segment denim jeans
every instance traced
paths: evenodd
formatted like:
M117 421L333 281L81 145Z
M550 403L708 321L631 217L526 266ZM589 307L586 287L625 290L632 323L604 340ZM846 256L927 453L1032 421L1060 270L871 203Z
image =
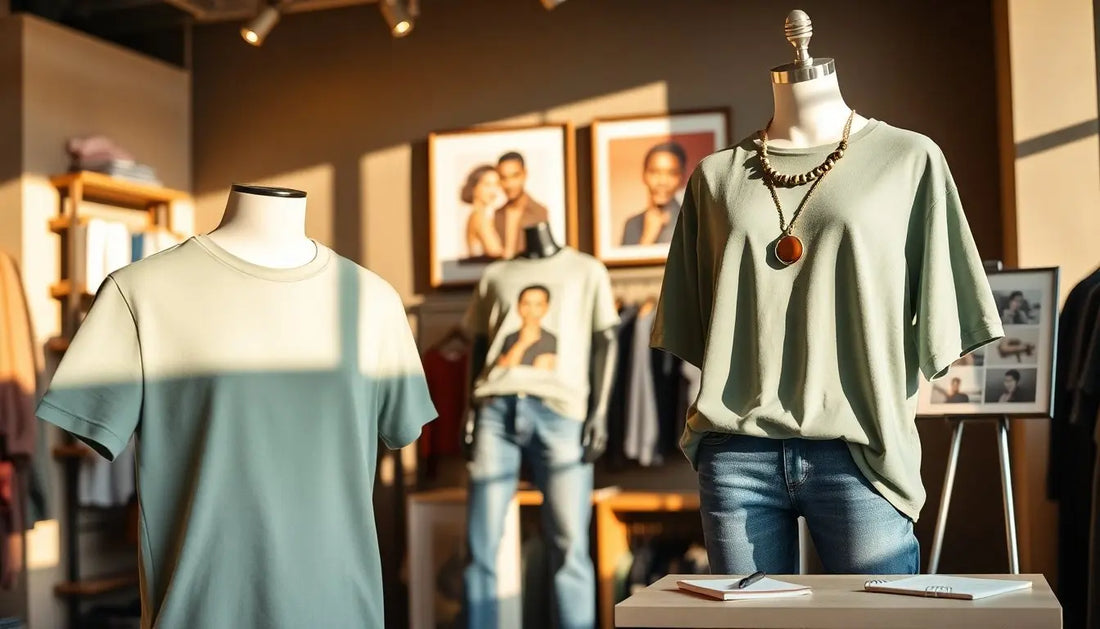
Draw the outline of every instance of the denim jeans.
M804 517L822 564L828 573L871 574L916 574L919 568L919 546L913 531L913 523L873 488L853 461L847 444L840 440L773 439L709 432L700 443L697 461L703 529L712 573L719 574L748 574L758 570L778 574L795 574L799 566L797 516Z
M502 396L487 400L478 412L473 461L468 464L469 486L467 529L470 560L464 574L464 602L468 629L494 629L499 626L497 595L496 560L504 528L507 508L516 491L521 456L526 456L536 484L545 498L541 510L542 532L547 548L553 614L556 626L568 629L591 629L595 624L595 574L589 551L589 532L593 483L592 466L582 462L582 422L560 416L535 397Z

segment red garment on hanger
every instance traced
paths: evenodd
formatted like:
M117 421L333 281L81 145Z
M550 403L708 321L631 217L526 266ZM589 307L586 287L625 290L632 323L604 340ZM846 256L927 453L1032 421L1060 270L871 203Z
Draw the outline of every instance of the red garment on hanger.
M457 352L448 352L438 347L429 350L421 357L430 394L438 413L438 418L424 427L418 446L419 455L428 464L429 474L434 466L433 461L436 457L461 454L461 438L467 402L469 349L465 348Z

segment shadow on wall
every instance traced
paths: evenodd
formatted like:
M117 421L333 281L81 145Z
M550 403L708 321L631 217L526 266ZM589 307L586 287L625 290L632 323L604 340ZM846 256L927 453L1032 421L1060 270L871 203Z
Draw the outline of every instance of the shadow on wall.
M632 0L573 1L547 13L535 0L465 0L426 4L414 32L405 39L392 40L373 4L287 16L258 50L242 42L235 23L198 26L194 44L194 120L195 194L200 195L225 190L230 182L256 180L325 165L332 168L331 243L341 254L371 264L387 260L403 277L390 278L405 297L428 291L427 133L499 121L572 121L580 128L577 161L581 249L591 247L590 148L587 125L593 117L724 106L734 109L734 140L760 127L771 114L768 69L793 58L781 31L788 8L763 0L737 2ZM950 159L982 252L988 257L1001 256L992 20L989 5L946 1L878 4L873 12L857 0L809 0L799 5L815 20L811 53L835 57L846 99L861 112L927 134L941 144ZM364 157L394 147L408 147L398 162L377 172L363 166ZM365 232L392 231L401 238L367 240ZM631 90L657 85L640 97Z

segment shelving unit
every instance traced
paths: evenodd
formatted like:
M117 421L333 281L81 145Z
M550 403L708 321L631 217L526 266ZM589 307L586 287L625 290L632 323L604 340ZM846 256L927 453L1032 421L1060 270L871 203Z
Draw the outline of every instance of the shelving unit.
M50 287L50 295L61 303L61 334L47 341L47 349L58 354L66 352L83 315L90 306L94 296L86 287L77 284L82 246L73 235L73 226L83 224L89 218L81 212L82 202L87 200L120 209L143 213L146 230L167 230L172 223L172 204L191 198L185 192L124 181L95 172L81 171L52 177L50 181L59 193L59 213L47 223L49 230L61 238L61 275L56 283ZM55 585L54 594L67 600L70 629L80 629L80 605L83 600L135 587L138 583L137 568L127 574L90 577L83 575L80 566L78 515L80 511L78 488L81 462L96 455L92 449L69 436L65 443L54 448L53 456L64 468L65 500L64 520L65 550L68 556L67 580Z

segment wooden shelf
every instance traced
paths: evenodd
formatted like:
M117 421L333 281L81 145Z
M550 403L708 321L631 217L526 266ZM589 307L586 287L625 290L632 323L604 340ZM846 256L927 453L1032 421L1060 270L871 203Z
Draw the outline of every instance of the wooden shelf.
M88 597L101 595L137 586L138 582L137 574L121 576L62 582L57 584L54 589L56 595L63 597Z
M51 184L61 191L66 191L76 185L80 185L82 198L143 207L156 204L166 204L191 198L186 192L127 181L91 171L79 171L51 177Z
M70 296L74 289L72 280L61 280L50 287L50 295L55 299L62 300ZM94 294L87 291L84 287L80 287L82 300L86 303L90 302L94 298Z
M54 447L53 452L54 459L81 459L95 456L94 451L86 445L79 443L72 443Z
M48 222L50 231L57 234L61 234L67 230L72 226L72 219L68 216L60 216L52 218ZM187 237L183 234L159 226L151 225L141 229L137 229L128 226L129 231L133 232L148 233L153 233L164 232L172 235L181 240ZM77 219L80 224L86 224L90 217L86 216L82 216Z

